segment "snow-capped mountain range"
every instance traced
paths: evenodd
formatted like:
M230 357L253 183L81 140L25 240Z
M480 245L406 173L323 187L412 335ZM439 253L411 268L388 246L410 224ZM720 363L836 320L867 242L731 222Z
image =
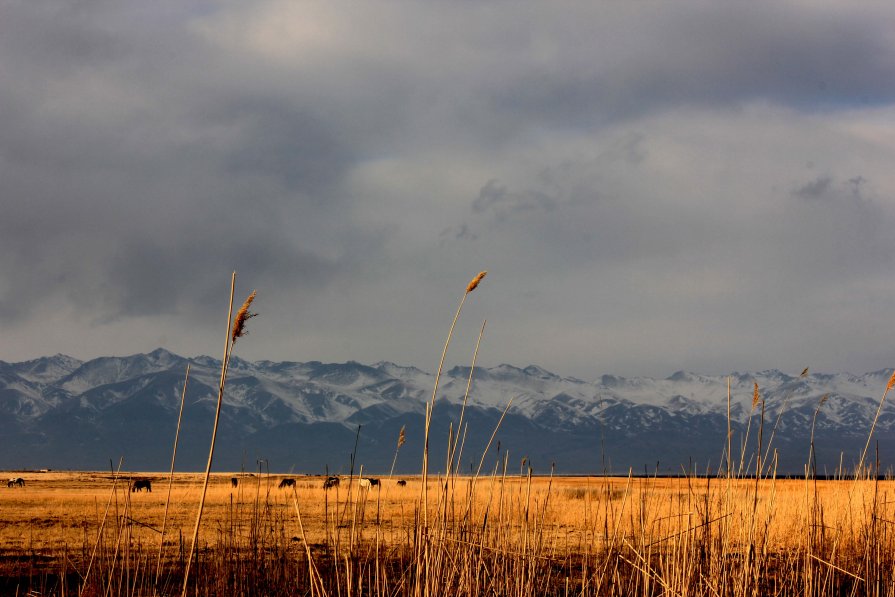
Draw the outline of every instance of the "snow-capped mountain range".
M853 375L847 373L790 375L775 370L714 376L680 372L664 379L605 376L593 381L558 376L537 366L476 368L460 433L464 451L460 458L463 473L476 466L504 410L512 402L485 459L488 467L504 461L518 467L523 457L539 473L547 473L554 463L558 473L680 472L684 470L715 471L726 460L729 382L733 462L749 467L755 453L758 431L762 430L764 453L772 436L770 455L777 454L779 472L802 473L807 460L813 423L818 474L831 473L841 463L853 467L863 449L892 370ZM7 421L0 439L0 468L104 468L124 457L128 470L164 470L169 466L186 367L191 365L178 456L178 470L197 470L205 466L220 373L220 361L207 357L185 358L159 348L151 353L80 361L62 354L14 364L0 361L0 409ZM435 374L391 363L251 362L233 358L228 374L215 458L216 470L253 470L260 465L284 472L347 472L357 440L355 463L377 473L389 472L399 432L405 426L407 443L399 450L396 471L420 472L425 402L431 398ZM432 471L444 470L447 439L456 433L471 368L453 367L442 374L430 438ZM884 401L874 432L883 471L895 458L895 406ZM764 406L764 425L761 403L752 408L755 383Z

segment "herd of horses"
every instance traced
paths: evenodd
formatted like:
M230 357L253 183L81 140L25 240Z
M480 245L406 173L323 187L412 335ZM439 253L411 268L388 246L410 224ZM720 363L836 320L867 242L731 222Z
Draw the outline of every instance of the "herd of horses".
M373 487L381 487L381 483L379 479L370 477L360 477L357 479L360 489L369 489ZM323 484L323 489L328 490L332 488L339 487L341 483L341 478L337 476L327 476ZM279 488L295 487L295 479L289 478L285 478L279 483ZM406 481L402 479L397 481L397 486L406 486Z
M152 492L152 486L150 478L140 477L136 477L129 480L129 488L131 492L141 492L145 489L148 492ZM358 478L358 484L361 489L368 489L381 486L380 480L375 478L366 477ZM323 489L326 490L339 486L341 481L339 476L327 476L323 484ZM287 478L281 480L278 486L280 489L293 488L297 485L294 478ZM21 477L9 478L7 485L9 487L25 487L25 480ZM230 479L231 487L238 487L238 477L233 477ZM397 481L398 486L406 486L406 481L402 479Z
M381 486L380 479L363 477L358 479L359 488L366 489ZM323 489L328 490L332 488L340 486L341 480L339 476L327 476L323 484ZM277 487L281 489L296 487L296 483L295 478L282 478ZM230 479L231 487L238 487L238 477L233 477ZM406 486L406 481L402 479L397 481L397 486Z

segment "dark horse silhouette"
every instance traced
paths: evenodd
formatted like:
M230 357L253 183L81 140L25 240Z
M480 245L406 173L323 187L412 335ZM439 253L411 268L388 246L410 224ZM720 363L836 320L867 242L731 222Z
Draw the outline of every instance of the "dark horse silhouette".
M324 482L323 488L326 490L334 487L338 487L340 483L339 477L335 476L328 476Z
M289 478L285 478L279 483L278 487L282 489L282 488L291 487L295 487L295 479Z
M138 478L132 480L130 490L131 488L131 492L141 492L144 488L148 492L152 492L151 481L146 478Z
M8 481L8 487L25 487L25 480L20 477L15 478L10 478Z
M397 481L397 485L400 486L406 486L406 481L402 479Z
M233 477L230 479L231 485L234 489L235 488L238 486L238 479L237 477Z

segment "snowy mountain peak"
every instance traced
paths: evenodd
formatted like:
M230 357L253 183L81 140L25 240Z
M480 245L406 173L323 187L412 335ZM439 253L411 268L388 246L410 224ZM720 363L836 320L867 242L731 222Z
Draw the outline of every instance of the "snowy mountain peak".
M525 449L533 459L537 454L568 463L566 471L585 466L598 443L615 450L615 464L638 458L717 458L727 432L727 387L730 380L731 425L740 443L747 429L757 429L759 412L752 407L753 384L758 382L765 405L765 425L781 417L775 442L785 463L787 445L793 445L793 468L799 470L813 422L818 453L826 449L834 460L853 444L862 448L892 370L883 370L862 375L817 373L802 377L773 370L712 376L679 371L666 378L603 376L590 382L561 377L534 364L522 368L506 364L475 369L466 413L470 433L490 434L505 406L514 400L500 431L507 449ZM172 428L177 414L186 362L192 363L187 402L194 411L184 419L188 427L214 411L221 362L207 356L186 359L161 348L147 354L80 360L60 355L19 363L0 363L0 411L10 422L10 432L0 438L0 465L5 454L44 454L57 442L59 453L73 455L98 445L96 455L104 459L119 450L157 445L158 430ZM225 393L222 425L233 435L233 444L264 454L277 450L271 442L301 447L302 452L341 453L346 446L327 443L340 438L350 445L360 425L369 433L378 428L390 439L405 425L410 439L418 430L434 385L434 373L385 361L370 365L350 361L345 363L248 361L232 359ZM440 385L435 408L444 429L455 421L465 394L470 367L450 367ZM874 431L882 452L895 442L895 403L884 403ZM387 466L395 453L391 440L381 446ZM514 436L518 447L510 448Z
M550 380L559 379L559 376L540 367L535 365L529 365L522 370L526 375L527 375L541 379Z
M387 361L381 361L374 364L373 367L389 375L396 377L400 377L415 378L421 375L428 375L427 373L413 366L403 366Z
M66 355L61 354L57 354L51 357L44 357L16 364L17 374L26 380L42 383L46 383L51 382L71 373L83 364L82 361Z
M692 373L681 370L679 370L667 378L666 379L670 381L679 382L688 382L698 380L698 376Z

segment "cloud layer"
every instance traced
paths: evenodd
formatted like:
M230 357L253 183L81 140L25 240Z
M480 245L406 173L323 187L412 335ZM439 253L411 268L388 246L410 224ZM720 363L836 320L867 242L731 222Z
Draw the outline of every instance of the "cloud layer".
M895 13L886 3L762 2L739 6L713 3L372 2L350 7L328 2L164 2L126 5L98 0L74 5L15 2L0 7L0 359L14 361L62 351L79 357L140 352L162 345L182 354L215 354L221 344L230 271L238 271L238 298L256 288L258 316L238 351L251 359L396 361L434 369L456 303L469 278L482 268L491 273L466 306L452 361L467 362L482 319L489 321L481 356L484 363L537 363L561 373L592 379L601 373L664 375L680 368L712 373L764 368L865 371L895 365L887 321L895 310L895 202L895 41L888 26Z

